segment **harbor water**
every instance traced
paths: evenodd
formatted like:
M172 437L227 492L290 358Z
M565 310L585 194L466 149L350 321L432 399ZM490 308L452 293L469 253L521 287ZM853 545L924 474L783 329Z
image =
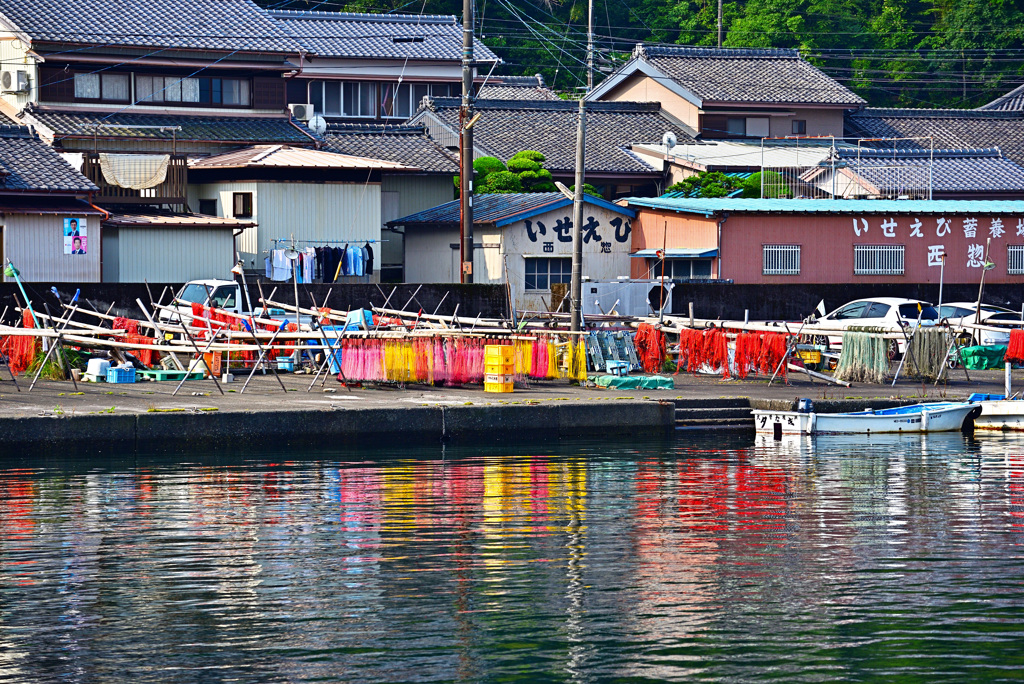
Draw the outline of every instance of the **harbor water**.
M0 461L0 682L37 682L580 681L996 681L1024 679L1024 438L955 434L906 437L823 437L761 442L749 436L693 435L650 443L579 442L550 446L299 453L196 454L184 459Z

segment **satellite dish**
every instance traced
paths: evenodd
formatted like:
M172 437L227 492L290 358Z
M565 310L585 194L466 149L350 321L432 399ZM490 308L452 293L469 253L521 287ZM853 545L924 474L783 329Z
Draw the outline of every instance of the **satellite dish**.
M320 115L316 115L309 121L308 125L311 131L318 136L322 136L325 132L327 128L327 123L325 118Z
M673 132L669 131L663 135L662 139L662 143L666 148L666 152L670 152L677 144L678 140L676 135Z

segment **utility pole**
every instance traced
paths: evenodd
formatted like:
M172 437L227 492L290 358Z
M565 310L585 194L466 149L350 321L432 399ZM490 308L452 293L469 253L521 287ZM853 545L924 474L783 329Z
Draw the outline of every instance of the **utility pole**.
M723 0L718 0L717 27L717 43L719 48L721 48L723 43Z
M571 278L571 332L581 332L582 311L581 307L582 295L582 233L583 211L584 158L586 119L584 95L579 102L579 114L576 151L572 239L573 248Z
M587 54L587 94L593 89L594 55L594 46L593 39L594 35L593 18L593 8L594 10L593 0L589 0L588 5L588 31Z
M462 68L462 98L459 116L460 126L460 189L461 283L472 283L474 254L473 239L473 185L474 173L473 158L474 154L472 124L472 100L474 57L474 23L473 0L463 0L463 45Z

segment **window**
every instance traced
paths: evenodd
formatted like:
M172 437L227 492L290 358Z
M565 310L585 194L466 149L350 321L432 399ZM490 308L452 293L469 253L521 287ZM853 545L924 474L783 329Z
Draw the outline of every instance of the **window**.
M891 307L885 303L875 302L871 303L863 317L866 318L884 318L889 311Z
M217 199L199 199L199 213L203 215L212 216L217 216Z
M212 300L212 306L218 308L223 308L230 309L235 307L236 303L236 298L237 286L231 285L218 287L213 293Z
M690 279L707 279L712 277L712 259L674 259L670 258L665 261L664 276L670 280ZM662 262L654 258L651 262L650 278L658 278L662 276Z
M800 259L801 245L763 245L763 275L800 275Z
M237 192L233 194L233 217L238 218L251 218L253 215L253 198L251 192Z
M136 102L193 102L198 103L200 99L199 79L143 75L137 75L135 79L136 93Z
M1024 245L1009 245L1007 248L1007 264L1008 274L1013 275L1017 275L1024 274Z
M571 278L571 258L537 258L527 257L525 268L525 290L529 291L544 290L549 290L552 283L569 283Z
M340 81L313 81L308 86L309 100L316 112L328 116L379 118L407 118L415 113L424 97L444 97L450 95L452 84L346 82Z
M121 73L79 73L74 75L74 90L76 99L86 99L123 102L129 102L129 75Z
M793 119L792 122L792 133L797 135L801 135L806 134L806 120L797 120Z
M248 106L250 102L250 88L248 80L238 79L200 78L198 82L198 101L203 104L231 106Z
M726 131L729 135L740 136L746 136L746 119L742 118L728 118L726 124Z
M859 319L863 318L866 311L872 302L856 302L844 307L838 311L833 316L834 320L844 320Z
M745 122L746 128L746 135L749 137L758 137L763 138L769 136L769 119L766 117L748 117Z
M376 84L367 82L344 82L342 89L343 98L342 115L353 117L375 117L375 98L374 93Z
M914 303L899 305L898 310L900 317L916 321L919 316L923 320L938 320L938 313L936 309L929 305L923 305Z
M904 259L905 245L854 245L854 275L904 275Z

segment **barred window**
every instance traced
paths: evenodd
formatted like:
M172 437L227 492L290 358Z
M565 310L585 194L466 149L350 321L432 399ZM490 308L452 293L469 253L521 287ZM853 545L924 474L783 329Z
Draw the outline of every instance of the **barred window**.
M765 244L763 248L763 275L800 275L800 259L801 245L769 245Z
M1007 262L1008 274L1013 275L1019 275L1024 274L1024 245L1008 245L1007 250Z
M554 257L550 258L541 258L527 257L525 271L525 290L529 291L538 290L549 290L552 283L569 283L571 278L571 258Z
M905 271L904 265L905 245L854 245L854 275L903 275Z

